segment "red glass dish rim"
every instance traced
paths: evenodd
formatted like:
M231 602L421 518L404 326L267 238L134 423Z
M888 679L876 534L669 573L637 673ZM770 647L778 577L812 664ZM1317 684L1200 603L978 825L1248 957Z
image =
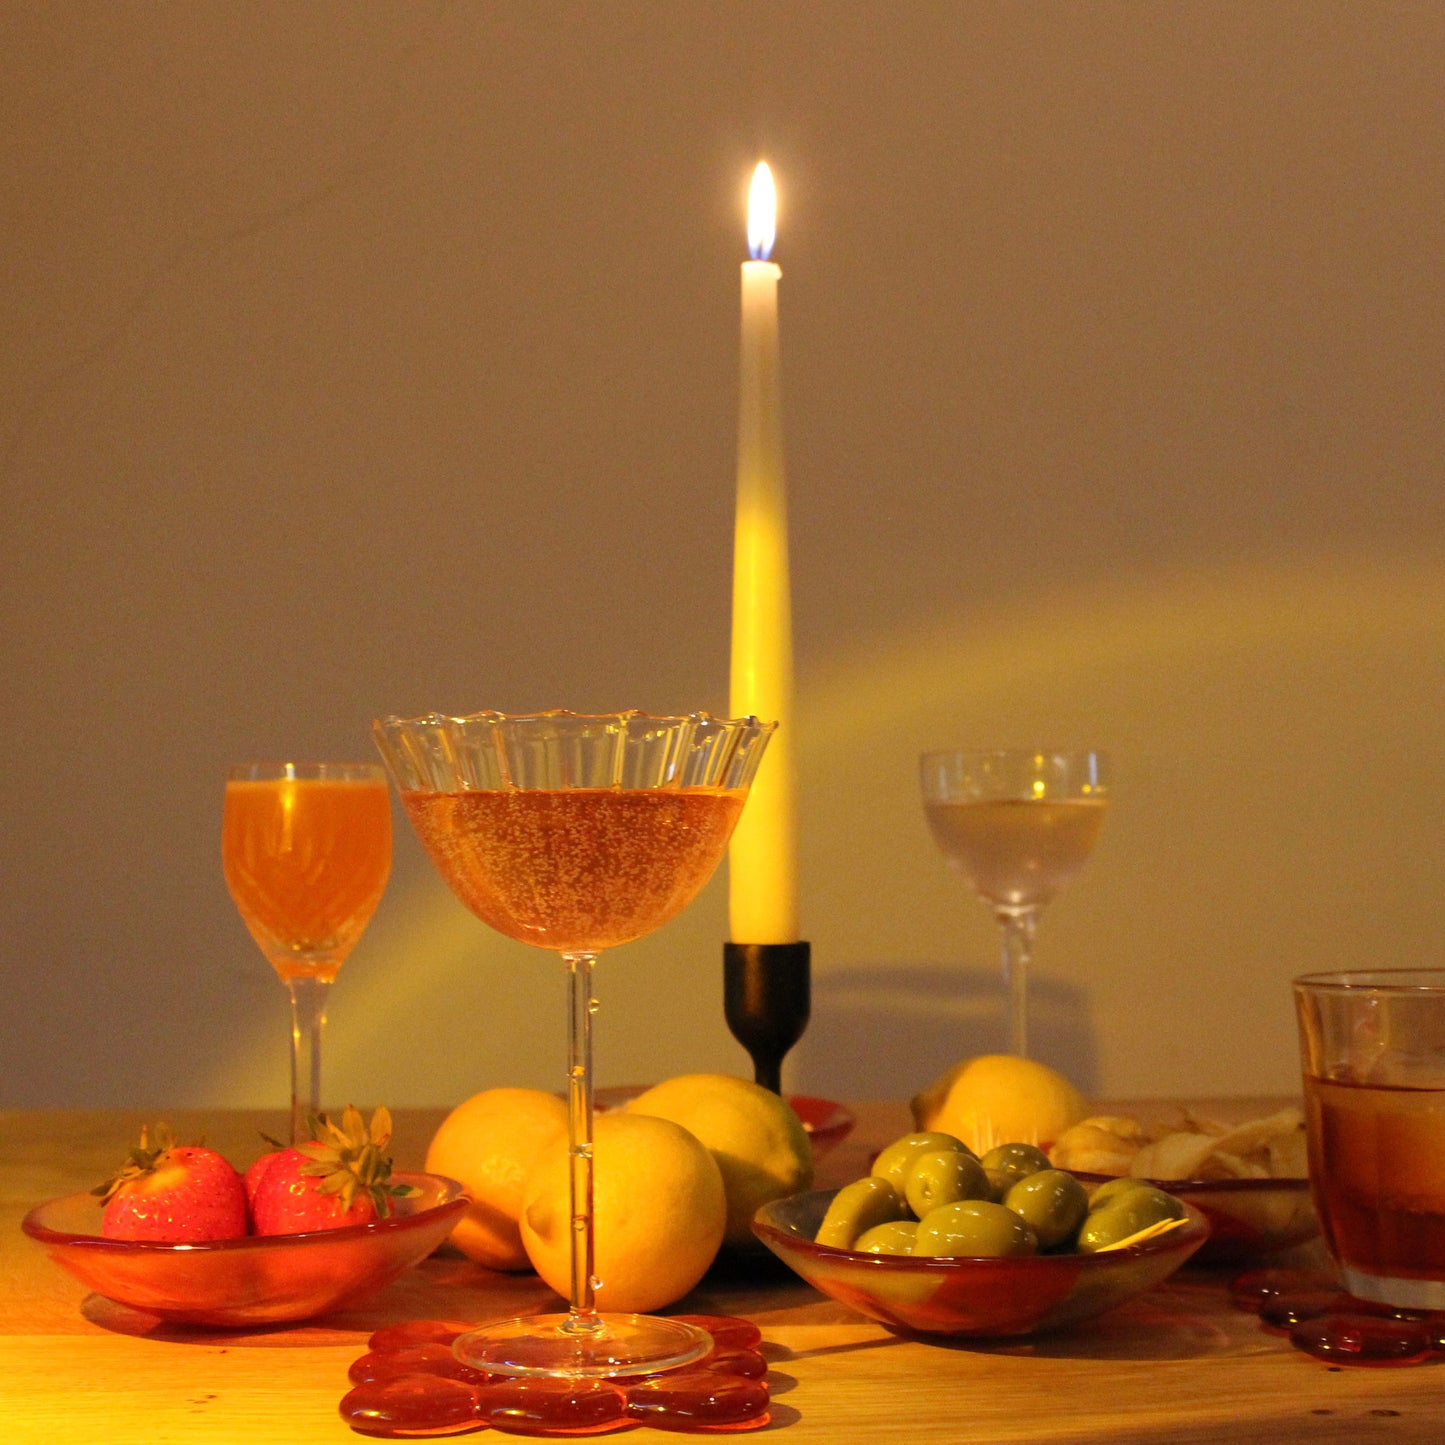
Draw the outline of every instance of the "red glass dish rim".
M1279 1176L1266 1178L1176 1179L1140 1178L1139 1182L1151 1185L1166 1192L1177 1194L1181 1191L1222 1194L1263 1192L1274 1189L1284 1189L1292 1192L1308 1190L1309 1178L1298 1176ZM1079 1171L1072 1171L1079 1181L1086 1184L1102 1184L1121 1176L1115 1176Z
M1197 1208L1183 1200L1189 1221L1186 1226L1131 1246L1088 1254L1041 1254L1003 1259L986 1256L893 1256L846 1250L824 1245L761 1219L754 1219L754 1231L775 1239L786 1248L803 1251L822 1259L846 1260L851 1264L888 1271L926 1270L930 1272L945 1271L968 1265L1006 1266L1031 1271L1058 1269L1066 1266L1091 1268L1171 1250L1185 1243L1207 1241L1212 1231L1207 1219ZM829 1195L837 1191L820 1191Z
M250 1235L222 1240L175 1243L151 1240L124 1240L58 1230L39 1222L40 1213L65 1200L87 1197L82 1194L58 1197L33 1207L22 1221L22 1230L38 1243L105 1252L128 1252L162 1254L205 1254L261 1249L275 1250L328 1242L342 1242L413 1229L434 1220L440 1211L462 1212L472 1201L461 1184L447 1176L399 1171L392 1175L394 1182L439 1185L443 1190L441 1199L418 1212L329 1229L285 1235Z

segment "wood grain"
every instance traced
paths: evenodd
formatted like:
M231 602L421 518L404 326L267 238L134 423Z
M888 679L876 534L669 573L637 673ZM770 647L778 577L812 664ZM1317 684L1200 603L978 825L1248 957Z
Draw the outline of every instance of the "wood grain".
M1196 1442L1436 1442L1445 1437L1445 1368L1335 1370L1299 1354L1228 1303L1224 1276L1189 1269L1144 1297L1074 1330L1029 1341L994 1344L927 1342L897 1338L764 1262L715 1270L680 1308L747 1314L762 1326L773 1367L774 1432L797 1442L971 1445L975 1442L1127 1442L1131 1445L1192 1445ZM18 1231L24 1210L44 1198L88 1187L112 1168L143 1117L135 1113L0 1113L0 1438L10 1445L74 1442L148 1445L206 1441L287 1442L358 1441L336 1414L348 1368L374 1327L406 1317L497 1318L532 1307L550 1295L534 1278L493 1275L444 1250L355 1311L291 1328L247 1333L183 1331L88 1296ZM283 1127L281 1117L238 1112L199 1116L177 1112L169 1119L183 1137L201 1133L241 1163L260 1149L259 1132ZM825 1183L861 1173L869 1152L908 1124L901 1104L860 1106L857 1134L824 1162ZM401 1110L397 1117L398 1165L417 1167L439 1113ZM627 1439L678 1438L642 1428Z

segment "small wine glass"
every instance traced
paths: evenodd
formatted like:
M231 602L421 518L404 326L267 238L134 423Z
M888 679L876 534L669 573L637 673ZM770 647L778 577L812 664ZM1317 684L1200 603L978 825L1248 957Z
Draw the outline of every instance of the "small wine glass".
M385 889L392 857L391 804L384 770L376 764L341 762L264 762L235 765L226 774L222 837L223 866L228 889L249 931L289 991L292 1009L291 1058L291 1140L294 1145L311 1138L308 1118L320 1111L322 1037L330 988L340 967L363 933Z
M453 1346L460 1359L479 1369L518 1375L610 1377L647 1373L690 1362L712 1346L708 1334L682 1321L596 1310L593 1235L592 968L600 950L647 935L679 913L700 892L723 855L774 723L707 716L655 717L636 712L587 716L562 711L520 716L486 712L464 717L385 718L374 725L376 740L423 846L452 890L480 919L507 937L558 953L568 971L568 1069L571 1235L569 1312L484 1324L462 1336Z
M951 866L965 875L981 898L991 906L1000 929L1003 976L1008 997L1009 1046L1017 1056L1028 1055L1028 973L1038 912L1078 875L1096 843L1108 802L1108 758L1103 752L1008 749L982 751L952 750L926 753L919 762L925 813L934 839Z

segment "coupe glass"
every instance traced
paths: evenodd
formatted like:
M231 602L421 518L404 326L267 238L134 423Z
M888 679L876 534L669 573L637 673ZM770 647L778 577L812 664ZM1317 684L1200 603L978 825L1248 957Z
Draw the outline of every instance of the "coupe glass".
M1008 999L1009 1041L1012 1052L1024 1057L1028 1044L1028 974L1038 911L1076 877L1094 848L1108 802L1108 759L1101 751L953 750L923 754L919 765L925 811L934 839L952 867L962 873L993 911L1001 933L1002 968Z
M228 889L249 931L289 991L292 1007L291 1092L291 1142L309 1140L308 1116L320 1111L321 1051L329 991L339 969L365 929L385 889L392 857L391 805L384 771L377 764L264 762L233 766L226 775L222 838L223 866Z
M568 1087L572 1231L569 1312L486 1324L461 1337L454 1347L461 1359L477 1368L518 1375L613 1376L648 1373L697 1359L712 1345L707 1334L675 1319L598 1312L595 1306L593 1239L593 1083L591 1070L592 968L600 950L647 935L679 913L700 891L721 859L774 724L709 716L655 717L636 712L592 716L557 711L518 717L486 712L464 717L387 718L374 724L375 736L417 834L448 885L479 918L506 936L560 954L569 974Z

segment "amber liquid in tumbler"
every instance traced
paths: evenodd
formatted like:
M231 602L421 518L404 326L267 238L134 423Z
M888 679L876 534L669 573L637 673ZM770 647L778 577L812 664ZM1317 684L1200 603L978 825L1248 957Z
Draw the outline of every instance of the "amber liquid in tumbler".
M954 802L926 802L925 810L935 841L950 863L964 873L984 899L1009 908L1030 908L1049 902L1080 873L1097 840L1108 803L1103 799L1071 800L1004 799Z
M1445 1090L1386 1087L1306 1077L1304 1081L1312 1187L1328 1248L1344 1268L1372 1277L1439 1282L1445 1308Z
M695 897L719 863L745 800L745 789L528 789L451 792L409 791L401 794L405 808L427 851L455 892L480 919L509 937L547 949L568 952L596 952L641 937L674 917Z
M252 936L282 978L304 977L332 978L366 927L382 896L390 869L392 846L390 802L384 780L282 779L228 781L223 816L223 866L229 890Z

